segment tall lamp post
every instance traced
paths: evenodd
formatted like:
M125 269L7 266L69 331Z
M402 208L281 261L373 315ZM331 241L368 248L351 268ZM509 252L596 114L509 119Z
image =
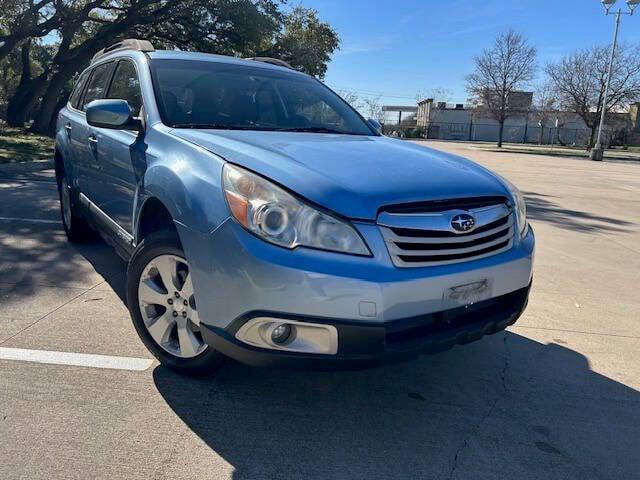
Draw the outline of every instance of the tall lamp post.
M633 15L635 10L640 4L640 0L627 0L626 2L628 9L626 11L619 7L617 11L611 11L618 0L602 0L607 15L612 14L616 16L615 28L606 84L602 105L602 109L596 145L591 152L590 159L602 162L604 154L604 149L602 145L602 140L603 130L606 114L606 107L608 100L611 78L614 64L620 26L622 15Z

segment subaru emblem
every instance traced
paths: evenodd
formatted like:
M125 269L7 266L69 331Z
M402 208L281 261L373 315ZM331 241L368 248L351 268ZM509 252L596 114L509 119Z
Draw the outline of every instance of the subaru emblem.
M458 233L462 233L469 232L475 228L476 224L475 218L472 215L465 213L454 215L451 221L451 228Z

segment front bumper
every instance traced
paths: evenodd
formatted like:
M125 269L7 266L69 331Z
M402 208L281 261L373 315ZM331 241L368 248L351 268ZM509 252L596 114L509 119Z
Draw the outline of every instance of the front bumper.
M430 354L447 350L458 344L465 344L478 340L484 336L498 332L515 323L526 307L531 285L525 288L469 306L461 307L431 314L387 322L383 324L339 321L321 318L293 317L271 312L255 312L237 319L226 329L204 326L201 333L207 343L222 353L243 363L255 366L298 368L353 368L370 367L409 359L422 354ZM235 334L248 320L259 316L267 316L334 325L338 331L339 345L337 355L322 355L272 350L251 346L235 338Z
M457 264L416 268L398 268L393 265L380 230L375 224L355 223L371 250L372 257L360 257L302 248L289 250L269 244L249 233L234 221L228 220L211 233L197 233L178 224L181 241L190 264L204 339L222 352L245 363L268 365L286 364L305 365L376 362L447 349L458 343L465 343L502 329L516 321L525 305L531 280L534 251L534 236L532 231L509 250L489 257ZM288 353L249 345L235 338L235 334L243 323L253 318L265 316L334 325L338 331L338 353L322 359L318 354ZM460 310L461 303L452 299L450 293L453 288L476 283L487 283L485 295L474 300L474 306ZM451 321L456 328L446 330L435 326L459 317L465 321ZM510 306L495 309L497 299ZM401 332L410 332L403 342ZM409 338L418 334L416 341Z

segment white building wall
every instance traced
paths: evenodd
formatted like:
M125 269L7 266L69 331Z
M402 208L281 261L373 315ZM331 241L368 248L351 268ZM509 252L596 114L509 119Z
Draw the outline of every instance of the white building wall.
M470 109L436 108L434 104L425 102L421 107L418 113L418 125L427 128L427 136L433 139L482 141L493 142L497 140L499 129L499 123L491 118L479 118L474 116L474 111ZM538 124L538 117L534 114L509 117L506 121L503 134L504 142L525 143L523 142L536 143L541 140L545 143L557 142L557 131L555 127L555 115L550 115L543 126L542 131ZM589 129L581 118L574 114L562 114L559 123L561 140L567 144L587 144L589 136Z

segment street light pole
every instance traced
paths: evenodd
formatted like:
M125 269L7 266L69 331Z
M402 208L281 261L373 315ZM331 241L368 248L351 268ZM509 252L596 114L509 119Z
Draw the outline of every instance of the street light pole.
M602 145L602 138L607 108L611 79L613 73L613 69L622 15L633 15L636 7L640 4L640 0L626 0L629 10L625 13L621 7L615 14L616 20L613 41L612 45L607 77L603 99L602 98L601 115L596 144L592 150L590 156L591 160L603 161L604 149ZM607 15L611 14L611 8L618 0L602 0Z
M617 46L618 36L622 15L622 11L620 8L616 14L616 23L614 37L612 46L607 78L603 99L601 115L598 132L596 145L591 152L591 160L602 161L604 154L604 149L602 145L602 137L606 114L606 107L608 99L611 79L615 58L615 54Z

